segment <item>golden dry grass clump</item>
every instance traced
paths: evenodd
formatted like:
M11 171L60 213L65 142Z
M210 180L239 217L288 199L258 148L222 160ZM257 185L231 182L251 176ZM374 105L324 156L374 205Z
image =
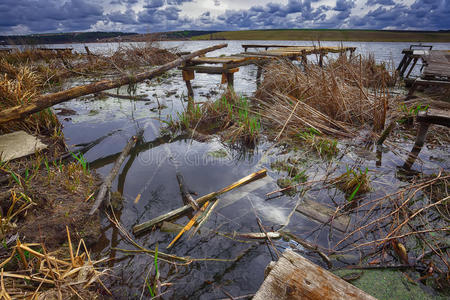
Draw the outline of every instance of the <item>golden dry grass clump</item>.
M337 60L331 61L323 68L313 64L308 64L302 68L288 61L281 60L266 66L263 83L256 92L256 96L262 108L262 116L271 126L278 139L283 133L292 136L311 128L323 134L346 137L352 137L356 128L366 124L371 124L376 132L381 130L384 124L389 95L386 85L393 83L391 79L385 81L386 73L386 68L373 66L374 60L369 58L364 64L341 57Z
M38 70L37 65L25 64L13 65L4 59L0 59L0 99L1 97L0 108L1 110L28 103L35 97L41 94L46 84L48 84L48 78L44 77ZM0 125L0 133L10 132L18 129L22 129L31 132L46 130L53 130L59 127L59 123L55 115L49 109L32 115L20 122L9 123Z

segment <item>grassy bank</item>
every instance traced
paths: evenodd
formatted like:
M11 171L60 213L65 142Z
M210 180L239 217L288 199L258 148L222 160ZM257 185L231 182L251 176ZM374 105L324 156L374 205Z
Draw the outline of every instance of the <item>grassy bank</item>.
M96 243L101 235L99 213L89 214L101 178L90 168L82 153L90 146L68 151L61 125L54 111L49 108L16 121L4 123L0 127L0 135L21 130L41 140L48 147L31 155L10 160L0 161L0 241L3 246L0 250L0 266L2 270L2 283L5 299L24 299L34 293L33 299L71 299L77 297L84 299L98 298L101 293L108 293L100 278L104 274L89 257L90 248ZM108 54L77 54L68 52L60 53L35 49L31 47L24 50L0 53L0 112L22 104L33 103L41 94L60 91L70 84L69 80L90 80L120 75L127 71L131 75L144 67L162 64L175 58L175 54L153 47L150 43L140 47L119 47L115 52ZM130 92L135 87L129 85Z
M450 42L450 32L423 31L393 31L371 30L341 30L325 29L321 30L303 29L289 29L281 30L255 30L231 31L221 32L193 37L192 40L226 39L227 40L300 40L315 41L319 40L324 41L354 41L377 42Z

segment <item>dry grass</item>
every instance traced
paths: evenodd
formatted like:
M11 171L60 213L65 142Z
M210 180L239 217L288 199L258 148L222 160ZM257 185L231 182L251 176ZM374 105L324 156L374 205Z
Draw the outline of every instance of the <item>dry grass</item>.
M97 295L91 288L96 282L103 286L100 277L104 276L106 271L99 271L96 266L100 261L92 261L90 257L89 253L83 240L80 241L76 250L73 248L68 228L66 226L67 232L68 249L66 253L48 253L45 245L33 243L23 244L17 239L10 256L0 264L1 272L1 290L2 298L9 299L73 299L91 299Z
M157 65L161 65L171 61L177 58L177 56L168 50L158 48L153 45L154 44L150 42L143 45L136 45L132 44L128 45L120 45L116 50L104 55L95 54L87 55L82 55L80 61L76 61L73 65L65 64L69 69L78 74L97 74L106 73L109 75L118 73L120 74L124 74L128 71L145 67L149 67Z
M36 65L26 63L17 65L10 64L5 58L0 61L0 97L2 100L0 104L0 109L6 109L15 106L30 103L34 98L42 93L52 75L42 73L43 69L41 69ZM19 122L8 123L0 125L0 132L5 133L21 129L30 132L39 132L42 130L49 132L49 136L60 128L59 122L55 115L48 109L41 112L34 114Z
M263 85L257 90L256 96L262 108L262 116L269 122L278 138L282 135L293 136L311 128L322 134L345 137L352 137L355 129L366 124L372 124L374 131L380 131L384 125L389 97L387 87L395 82L384 67L375 65L373 57L360 60L358 56L351 61L343 57L328 63L324 68L311 64L304 66L304 70L288 61L280 61L268 65L265 69Z

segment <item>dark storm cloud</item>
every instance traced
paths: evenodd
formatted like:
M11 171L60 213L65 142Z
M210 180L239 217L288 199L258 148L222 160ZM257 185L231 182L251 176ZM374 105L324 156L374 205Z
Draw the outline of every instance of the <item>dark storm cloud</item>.
M395 2L392 0L368 0L366 3L367 6L372 6L377 4L389 6L395 5Z
M87 30L100 19L102 18L102 9L94 4L81 0L71 0L64 3L56 0L43 1L29 0L3 0L0 4L0 31L7 31L12 27L19 25L26 26L36 32L54 31L59 30L66 31Z
M409 7L401 4L397 4L393 6L385 7L381 6L375 9L371 10L364 16L351 18L350 23L350 27L365 28L378 28L412 29L423 30L450 29L450 6L448 0L417 0Z
M217 16L218 9L225 5L230 6L231 0L214 0L211 4L211 12L201 6L200 0L79 0L0 0L0 32L7 33L19 26L21 30L28 30L36 32L75 31L91 30L99 27L111 30L126 30L139 32L193 29L237 30L242 29L285 28L343 28L398 29L450 29L450 0L416 0L410 6L399 0L337 0L331 3L323 0L289 0L283 4L278 0L262 1L257 5L240 10L232 9L224 11ZM186 2L192 2L188 7L194 11L183 11ZM201 11L195 11L197 3Z

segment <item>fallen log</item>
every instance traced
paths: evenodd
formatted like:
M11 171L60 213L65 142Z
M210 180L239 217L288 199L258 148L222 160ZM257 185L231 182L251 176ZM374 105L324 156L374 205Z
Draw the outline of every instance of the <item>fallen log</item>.
M13 107L0 111L0 124L21 119L33 113L38 112L54 105L60 103L85 95L92 94L122 86L128 84L132 84L140 82L146 79L150 79L160 75L167 71L180 65L186 61L198 56L227 46L227 44L220 44L203 49L181 57L173 61L148 71L133 75L123 76L119 78L111 80L105 80L86 85L74 87L67 90L39 96L30 103Z
M121 154L115 162L113 167L109 174L108 174L100 188L93 206L90 211L90 215L94 214L99 207L103 201L105 197L107 192L112 186L112 182L117 175L119 171L122 164L128 155L131 150L139 139L141 139L143 134L143 130L140 130L137 135L132 137L128 142Z
M137 225L133 227L133 232L135 235L140 234L165 221L169 221L190 212L193 208L189 205L185 205L185 206L178 208L167 213L163 215L157 217L153 219ZM220 195L240 186L247 184L255 180L262 178L266 176L267 171L268 170L264 169L257 172L253 173L230 185L216 192L212 192L197 199L198 205L203 205L207 201L214 199Z

